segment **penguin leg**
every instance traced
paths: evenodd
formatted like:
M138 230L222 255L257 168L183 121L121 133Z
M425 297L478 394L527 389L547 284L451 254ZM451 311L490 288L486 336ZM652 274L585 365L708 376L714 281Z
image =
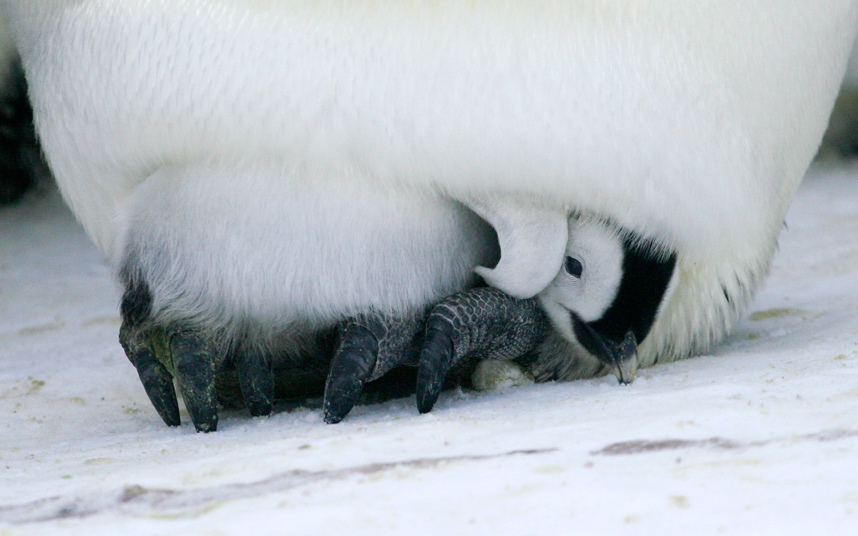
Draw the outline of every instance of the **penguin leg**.
M521 300L513 298L494 288L475 288L448 297L433 308L428 317L419 358L416 392L417 409L422 413L428 413L437 401L449 370L458 362L469 355L483 359L513 360L534 349L548 334L550 326L536 299Z
M339 326L339 344L332 360L325 388L323 408L325 422L332 424L340 422L351 410L357 402L363 390L365 384L379 378L397 366L415 362L420 345L420 337L423 331L424 319L423 315L404 318L391 318L378 315L370 315L347 320Z
M173 379L177 379L180 391L197 432L214 432L217 427L217 394L215 386L215 374L221 361L213 337L202 331L179 325L167 327L161 326L151 320L151 294L146 283L138 282L127 283L121 306L122 324L120 330L120 341L129 359L136 369L149 399L165 423L170 426L180 426L180 420L178 404Z

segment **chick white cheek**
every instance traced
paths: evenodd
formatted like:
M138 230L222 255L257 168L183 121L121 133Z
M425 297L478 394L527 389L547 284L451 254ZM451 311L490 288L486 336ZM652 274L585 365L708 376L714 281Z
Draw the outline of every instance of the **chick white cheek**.
M624 251L622 238L614 228L600 221L572 219L568 222L569 238L566 251L566 262L558 275L546 291L546 295L551 296L555 302L577 315L586 322L597 321L612 304L617 292L622 278Z
M568 309L573 309L576 305L580 303L584 290L582 279L571 276L562 270L551 286L547 289L551 297L556 301Z
M574 333L574 328L572 322L572 316L569 309L559 303L555 292L556 288L553 285L538 295L540 303L555 329L567 340L572 341L576 340Z

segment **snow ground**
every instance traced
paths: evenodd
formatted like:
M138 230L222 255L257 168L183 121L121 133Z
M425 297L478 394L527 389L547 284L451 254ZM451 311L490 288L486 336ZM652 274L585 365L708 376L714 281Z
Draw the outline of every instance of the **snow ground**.
M734 336L710 355L641 371L633 386L619 386L612 377L561 384L531 385L484 393L445 392L432 414L418 415L412 398L358 407L340 425L324 425L319 407L284 410L267 419L252 419L239 412L222 415L218 433L197 435L188 423L176 430L162 425L117 342L119 294L106 264L53 192L30 197L23 205L0 210L0 535L79 534L435 534L449 532L475 534L750 534L855 533L858 522L858 165L829 164L812 169L790 213L770 278Z

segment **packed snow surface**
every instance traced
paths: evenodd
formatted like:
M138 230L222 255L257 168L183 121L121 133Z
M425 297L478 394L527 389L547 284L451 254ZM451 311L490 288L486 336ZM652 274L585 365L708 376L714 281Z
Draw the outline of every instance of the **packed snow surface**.
M0 535L77 534L97 535L206 534L451 534L610 534L635 532L655 534L846 534L858 530L858 165L830 164L812 169L789 213L769 280L733 336L709 355L640 371L634 384L621 387L613 377L566 383L514 386L488 392L446 392L430 415L418 415L413 397L357 407L340 425L324 425L318 401L280 408L271 418L253 419L242 412L222 413L218 433L196 434L184 413L182 428L166 428L150 405L135 373L117 342L119 293L107 265L54 192L33 195L21 205L0 210Z

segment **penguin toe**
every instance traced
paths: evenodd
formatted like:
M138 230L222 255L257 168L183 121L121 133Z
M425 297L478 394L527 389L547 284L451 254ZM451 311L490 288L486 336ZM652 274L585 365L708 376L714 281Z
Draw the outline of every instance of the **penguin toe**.
M214 337L200 330L176 323L166 326L152 318L152 296L147 284L137 277L127 282L121 305L122 324L119 336L120 342L129 359L135 367L148 397L161 418L168 426L180 426L180 417L177 398L173 380L176 379L186 408L197 431L202 432L216 431L217 425L217 392L215 384L215 374L222 360Z
M332 424L340 422L357 403L367 383L380 378L385 374L398 366L416 362L418 344L417 337L422 333L423 317L391 318L380 315L367 315L362 317L350 319L339 326L339 344L332 360L326 384L323 407L325 422Z
M439 397L449 371L465 359L483 359L514 360L533 350L546 337L550 324L535 299L519 300L493 288L473 288L448 297L433 308L428 317L419 359L416 389L416 400L419 412L424 413L431 411Z
M133 332L124 326L120 333L120 339L129 359L135 367L148 397L158 414L168 426L180 426L179 408L173 382L173 375L168 368L167 364L171 362L166 336L163 330L157 329L138 332Z
M217 393L215 382L217 367L216 355L211 339L203 334L192 330L180 330L173 334L169 341L178 384L187 410L195 427L198 432L216 432L218 422Z
M245 351L237 351L233 355L237 368L240 390L246 406L251 416L258 417L270 415L273 409L274 387L274 373L271 366L270 360L259 357Z

